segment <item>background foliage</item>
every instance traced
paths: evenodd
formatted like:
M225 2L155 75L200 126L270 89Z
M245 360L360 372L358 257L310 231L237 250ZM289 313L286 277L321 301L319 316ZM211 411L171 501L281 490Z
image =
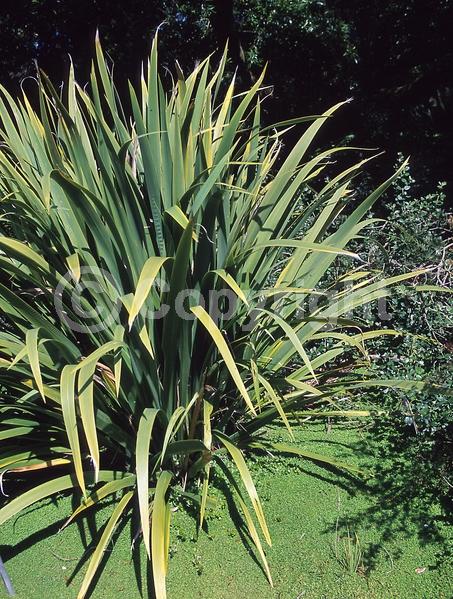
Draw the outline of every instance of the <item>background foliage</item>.
M127 3L102 0L3 0L0 9L0 80L17 89L24 76L35 74L33 60L37 59L53 81L63 81L70 53L75 62L80 81L87 80L95 30L99 26L106 51L114 62L118 81L139 74L136 65L149 49L153 31L163 20L161 57L171 69L176 58L188 69L210 52L222 47L226 39L230 38L231 68L238 64L240 80L246 86L268 61L268 82L275 84L275 94L268 106L268 122L278 122L283 111L287 118L326 109L337 101L353 96L355 100L327 134L327 140L352 133L355 145L373 144L388 151L379 164L387 174L399 151L413 157L414 175L426 194L440 180L451 181L449 158L453 153L452 138L449 132L452 115L452 76L453 53L450 36L453 7L449 0L419 2L412 0L384 3L377 0L214 0L191 2L175 0L131 0Z
M423 499L423 505L439 502L451 514L453 496L451 482L453 447L453 407L451 397L442 393L425 390L421 393L407 393L391 392L387 398L388 417L379 423L375 432L383 442L383 457L402 455L405 462L405 489L412 489L409 496ZM444 185L440 184L434 192L423 196L408 168L396 183L391 197L387 198L388 221L375 238L374 260L385 267L387 273L413 268L415 264L435 266L426 278L426 283L452 287L453 266L451 251L453 239L451 218L444 211L445 202ZM393 377L397 372L407 378L429 380L441 383L445 390L453 388L452 356L453 305L449 296L429 293L421 294L405 289L389 300L390 326L409 332L405 336L394 340L391 344L375 343L377 369L384 376ZM395 478L394 462L389 477Z

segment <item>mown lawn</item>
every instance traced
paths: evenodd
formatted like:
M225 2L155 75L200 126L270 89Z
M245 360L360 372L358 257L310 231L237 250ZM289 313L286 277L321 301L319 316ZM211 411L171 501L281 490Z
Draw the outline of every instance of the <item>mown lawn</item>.
M169 599L199 598L204 599L357 599L366 598L449 599L453 593L453 584L450 574L447 527L438 513L419 502L408 478L407 489L400 469L395 471L395 485L393 489L391 463L386 471L387 478L365 482L296 458L283 459L264 455L251 464L258 490L264 503L273 543L267 553L274 580L274 589L270 588L244 533L231 526L230 515L238 521L238 516L220 491L214 494L206 530L197 536L196 519L180 508L173 513L171 551L168 587ZM71 499L62 496L52 502L47 501L3 526L0 532L0 551L20 599L74 598L83 576L92 547L84 548L76 524L57 534L59 527L71 510ZM149 597L144 551L130 553L131 538L138 526L129 524L117 532L116 543L108 554L97 585L90 596L94 599L125 597L132 599L140 597L139 579L143 597ZM335 424L329 433L320 425L298 428L298 443L307 448L382 471L383 465L378 460L376 448L359 429ZM345 558L342 541L335 547L335 538L346 534L348 530L358 536L363 556L361 565L351 575L340 562ZM107 504L91 521L90 526L102 527L110 509ZM279 430L273 430L273 436L285 435Z

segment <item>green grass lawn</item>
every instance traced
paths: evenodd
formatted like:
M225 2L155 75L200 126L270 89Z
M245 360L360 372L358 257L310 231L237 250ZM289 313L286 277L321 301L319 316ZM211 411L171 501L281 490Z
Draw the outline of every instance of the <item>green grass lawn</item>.
M401 468L385 467L379 462L376 449L357 428L350 429L336 424L328 434L321 424L297 429L298 444L381 472L365 484L359 480L296 458L259 457L250 464L263 502L273 542L267 553L274 581L274 588L270 587L242 528L238 531L231 524L230 516L240 523L240 518L221 492L215 492L205 531L198 536L194 509L192 515L180 507L173 513L171 551L168 585L168 598L233 599L237 598L282 599L355 599L366 598L449 599L453 593L453 587L448 560L447 527L438 513L419 500L409 477L405 484ZM88 525L83 529L73 524L58 535L58 528L71 511L71 498L61 497L53 501L46 501L3 526L0 532L0 551L20 599L75 598L91 551ZM117 532L116 541L107 554L98 582L91 595L92 599L148 597L149 584L143 547L131 554L131 539L138 525L130 522ZM361 565L351 574L342 562L346 556L341 540L335 548L336 535L345 537L348 530L358 536L363 556ZM111 508L107 505L91 519L90 526L101 528ZM84 530L87 536L84 547L79 530ZM276 429L272 434L283 437L285 433ZM11 491L6 480L5 491Z

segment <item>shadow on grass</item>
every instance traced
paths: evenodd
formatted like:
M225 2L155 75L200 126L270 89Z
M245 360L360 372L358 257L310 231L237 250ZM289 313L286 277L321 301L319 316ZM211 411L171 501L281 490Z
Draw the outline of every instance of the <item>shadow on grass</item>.
M337 525L340 529L360 530L371 529L378 535L378 540L364 548L363 559L367 571L373 570L380 559L385 557L391 562L393 558L398 558L400 553L394 542L400 537L410 538L415 533L421 546L432 545L436 547L434 569L453 557L453 551L446 530L453 522L451 486L441 470L448 461L448 454L451 448L424 445L408 428L402 429L390 428L387 422L376 422L362 439L353 444L353 450L363 457L364 466L375 475L368 480L366 485L361 485L359 490L366 498L366 507L351 514L339 515L338 520L333 522L326 532L335 533ZM393 543L391 556L386 546Z
M101 560L96 570L96 572L90 584L87 594L85 595L86 599L90 599L95 591L99 579L110 556L110 554L115 543L115 539L121 534L130 519L129 516L121 519L117 525L109 543L102 555ZM76 576L88 561L96 547L100 536L98 534L88 546L69 577L66 583L68 587L73 581Z
M295 457L289 454L282 454L274 459L261 459L266 457L265 453L260 451L255 450L254 453L258 457L260 469L270 475L281 473L281 464L284 464L286 474L290 471L306 475L319 481L341 489L346 492L351 496L355 496L359 491L365 491L367 484L367 480L339 467L314 459L303 457ZM341 444L337 444L349 448L349 458L352 452L351 445ZM342 458L344 456L334 456ZM331 441L332 444L337 442ZM312 464L309 468L308 464Z
M258 558L256 554L257 550L252 540L247 527L242 516L237 508L236 502L234 501L233 494L230 488L227 484L225 480L216 474L213 474L213 483L216 487L224 496L226 501L227 507L231 521L240 538L244 548L262 572L265 578L267 578L267 576L262 563Z
M142 566L142 557L140 548L141 542L141 527L139 511L134 508L130 518L130 542L132 550L131 555L132 564L134 569L134 573L138 590L141 597L143 597L143 586L141 570ZM151 588L148 581L148 588Z
M84 549L82 555L71 558L62 557L50 548L49 552L55 559L66 562L78 562L66 582L66 586L70 586L76 576L89 560L99 540L101 532L107 521L100 527L96 521L96 508L89 510L69 525L77 526L81 542ZM63 526L67 522L69 514L34 532L16 544L0 544L0 554L5 564L10 560L43 541L57 536ZM51 504L58 505L58 498L52 497L40 503L19 514L16 518L13 525L22 518ZM108 548L103 555L86 597L89 599L101 575L110 554ZM134 562L134 567L138 590L143 597L143 592L140 567L140 550L133 552L131 558ZM132 520L129 516L122 519L117 526L111 540L109 547L115 542L115 538L120 535L127 523ZM80 504L80 497L73 495L71 501L73 510ZM102 501L101 509L107 508L115 503L114 501ZM134 525L131 521L131 531Z

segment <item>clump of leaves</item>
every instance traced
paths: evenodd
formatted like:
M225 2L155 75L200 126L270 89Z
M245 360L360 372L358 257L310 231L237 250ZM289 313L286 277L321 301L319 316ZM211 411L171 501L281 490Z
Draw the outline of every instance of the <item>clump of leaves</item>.
M363 552L359 538L357 533L350 531L348 526L345 534L340 534L337 523L335 539L335 556L339 564L351 575L364 573Z
M169 550L172 490L199 504L199 526L203 526L213 467L220 470L243 517L271 585L272 578L261 540L271 543L263 508L245 459L246 450L292 454L343 468L349 465L300 448L294 443L273 443L261 434L268 423L281 420L292 438L291 423L303 413L348 416L339 399L365 386L408 386L408 382L369 379L365 342L382 334L380 328L364 331L346 314L389 293L389 286L417 275L419 271L385 278L362 268L357 255L346 247L374 221L364 216L399 174L395 174L360 202L352 202L351 181L363 165L361 161L322 184L317 177L329 160L346 148L332 148L310 158L306 153L320 127L341 105L319 116L278 123L272 128L260 126L262 75L246 93L235 94L235 79L223 90L226 52L213 72L207 58L186 78L178 67L171 92L166 93L158 73L157 38L137 91L131 84L127 107L122 105L98 42L89 86L78 86L72 69L62 95L41 72L39 80L39 110L35 110L26 95L15 101L3 87L0 98L0 230L0 304L6 322L0 334L0 466L5 484L14 479L17 494L0 510L0 524L43 498L68 491L80 502L67 523L108 497L117 502L92 555L78 597L85 597L118 521L136 509L141 523L140 535L151 560L156 598L164 599ZM305 121L311 123L277 169L281 140L287 129ZM325 274L338 257L348 258L345 270L335 284L325 282ZM299 199L308 185L317 188L312 203L302 210ZM38 469L43 478L30 477ZM346 215L336 227L336 216Z

